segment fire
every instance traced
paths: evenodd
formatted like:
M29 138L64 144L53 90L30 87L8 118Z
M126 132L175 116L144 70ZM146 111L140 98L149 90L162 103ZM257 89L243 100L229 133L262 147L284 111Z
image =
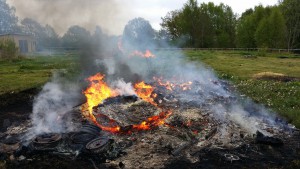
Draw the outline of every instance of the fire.
M92 121L99 127L104 131L108 131L114 133L131 133L131 131L138 131L149 130L155 127L163 125L169 126L164 121L173 113L170 111L162 111L157 115L148 118L144 121L139 124L132 125L131 130L125 130L114 120L103 114L99 114L96 118L93 113L93 108L103 102L107 98L116 96L118 94L114 90L109 87L104 81L104 75L97 73L97 74L86 79L90 82L90 86L82 93L87 97L87 102L83 105L81 107L82 112L84 116ZM141 82L134 85L135 91L139 97L157 107L157 104L155 103L153 98L157 96L154 92L154 87L144 83L146 82ZM99 118L105 119L105 125L99 123Z
M154 77L153 78L160 86L164 86L167 90L173 91L173 89L174 89L176 85L168 81L166 82L162 82L162 78L158 78Z
M93 107L96 106L101 103L106 99L110 97L114 96L114 93L103 80L105 76L100 74L101 73L97 73L97 74L86 79L90 82L90 87L89 87L83 92L85 95L87 99L88 111L89 109L90 115L91 115Z
M144 120L141 124L137 125L134 125L133 128L139 130L149 130L154 127L163 125L165 124L165 120L173 113L170 111L168 111L164 112L164 111L159 114L160 115L149 117L145 122Z
M146 84L145 83L143 80L142 82L135 84L134 87L137 94L137 95L145 101L151 103L153 105L157 106L157 104L155 103L153 98L157 97L156 96L156 95L157 94L153 93L154 89L155 88L150 85Z
M91 120L98 126L104 130L108 131L117 132L119 129L119 127L107 127L102 125L97 122L96 118L93 114L93 108L101 103L106 99L110 97L116 96L116 92L109 88L109 86L103 81L105 76L99 73L96 74L86 79L86 80L90 82L90 86L84 91L83 90L83 94L85 94L87 101L81 108L82 111L85 116ZM84 113L87 109L88 113Z
M162 78L153 77L153 79L159 84L157 85L163 86L168 90L172 91L177 87L183 90L183 91L190 90L191 90L191 88L192 82L190 81L185 83L177 84L173 83L169 81L163 82Z
M144 57L148 58L155 57L155 55L154 55L149 51L151 50L146 50L145 55L144 53Z
M186 90L191 90L191 88L192 82L188 81L190 82L183 83L179 85L180 88L185 91Z
M129 56L138 56L146 58L153 58L156 56L154 55L149 51L151 50L146 50L145 53L144 53L140 51L136 50L132 52Z

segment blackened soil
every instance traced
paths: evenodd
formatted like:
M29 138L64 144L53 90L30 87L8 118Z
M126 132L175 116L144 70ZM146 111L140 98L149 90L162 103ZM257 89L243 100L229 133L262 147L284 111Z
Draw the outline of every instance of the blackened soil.
M231 149L216 149L208 148L196 151L194 155L200 160L192 164L188 159L180 158L169 163L165 168L171 169L175 169L186 168L190 169L199 168L206 168L210 169L219 168L229 169L234 168L273 168L277 169L282 168L300 168L300 131L294 133L292 137L286 138L283 139L284 143L282 146L273 146L253 143L245 144L237 148ZM238 160L228 158L228 156L238 157Z
M17 123L26 120L29 116L32 111L32 106L33 100L35 95L37 95L40 89L36 88L32 88L18 93L8 93L0 95L0 131L5 131L7 127L17 122Z

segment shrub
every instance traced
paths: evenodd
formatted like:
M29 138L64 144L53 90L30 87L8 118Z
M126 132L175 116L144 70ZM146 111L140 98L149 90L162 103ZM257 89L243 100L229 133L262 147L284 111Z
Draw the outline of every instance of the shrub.
M18 49L14 41L10 40L3 40L5 41L0 41L0 58L7 59L16 59L18 56Z

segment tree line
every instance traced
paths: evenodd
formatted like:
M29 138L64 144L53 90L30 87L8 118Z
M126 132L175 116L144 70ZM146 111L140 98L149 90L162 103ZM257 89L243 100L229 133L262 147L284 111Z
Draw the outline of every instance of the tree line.
M239 17L233 12L231 7L222 3L218 5L211 2L198 4L197 0L188 0L181 9L168 12L166 16L162 17L161 30L157 31L153 29L148 21L142 18L136 18L128 22L124 30L123 35L124 45L126 45L126 41L131 44L135 44L138 46L150 46L156 43L156 47L164 47L163 44L173 44L179 47L208 48L232 48L236 47L243 48L300 48L300 3L296 0L280 0L277 5L264 7L260 4L252 9L245 10ZM9 33L21 33L33 35L36 38L38 50L55 47L76 48L80 47L88 41L96 45L106 40L108 41L112 39L117 40L118 36L109 36L104 33L98 25L93 33L77 25L71 26L63 36L59 36L50 25L42 25L36 21L30 18L25 18L19 22L18 18L15 14L16 9L7 5L6 0L0 0L0 34Z
M248 9L239 17L233 12L231 7L222 3L218 5L211 2L199 4L196 0L188 0L181 9L177 10L171 11L163 18L161 23L162 29L159 33L173 43L185 47L205 48L218 47L226 48L229 47L254 48L300 48L300 3L296 0L282 0L278 2L278 5L264 7L260 4L252 9Z

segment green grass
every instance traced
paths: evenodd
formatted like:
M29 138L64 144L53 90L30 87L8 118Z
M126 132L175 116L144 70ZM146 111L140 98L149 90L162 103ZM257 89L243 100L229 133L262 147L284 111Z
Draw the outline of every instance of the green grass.
M39 87L46 83L52 75L53 71L60 69L66 69L71 70L76 68L75 59L76 61L76 56L37 56L35 57L25 58L13 60L0 60L0 94L11 93L16 93L28 89Z
M300 57L294 54L286 53L246 52L236 51L185 51L186 54L191 61L200 61L213 68L219 77L231 81L237 88L241 94L244 94L254 100L255 102L263 104L284 117L290 122L300 128L300 81L299 83L300 75ZM278 80L260 80L253 77L256 73L266 72L281 73L288 77L292 77L298 79L298 81L285 82Z

